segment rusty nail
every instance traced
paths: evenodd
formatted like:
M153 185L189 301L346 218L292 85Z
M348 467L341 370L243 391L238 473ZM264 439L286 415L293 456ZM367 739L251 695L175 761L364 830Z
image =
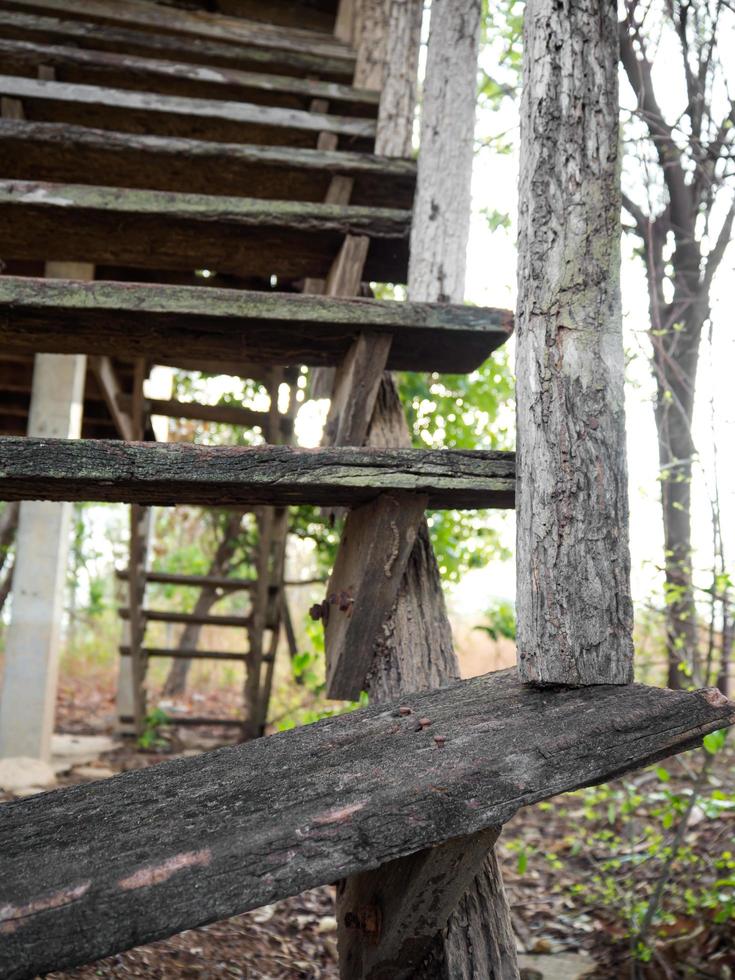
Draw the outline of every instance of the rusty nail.
M412 714L412 709L407 706L400 706L398 710L401 716L407 716Z
M431 725L431 720L425 717L419 718L419 726L423 729Z
M446 740L446 735L434 735L434 741L436 744L437 748L443 748L445 744Z
M315 621L321 620L322 616L322 607L321 603L316 603L310 607L309 612L310 618Z

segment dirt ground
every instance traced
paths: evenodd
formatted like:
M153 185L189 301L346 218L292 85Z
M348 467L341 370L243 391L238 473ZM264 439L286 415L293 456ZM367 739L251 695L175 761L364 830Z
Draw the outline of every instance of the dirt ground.
M614 791L601 805L604 814L590 817L590 798L574 794L521 811L505 828L499 850L526 980L575 980L582 976L605 980L632 977L627 924L615 896L625 892L628 871L606 866L605 834L614 832L617 817L610 809L617 797ZM55 980L90 980L98 977L172 980L176 978L241 978L245 980L338 980L333 888L323 887L273 905L102 960L81 968L48 975ZM729 980L735 976L734 920L717 923L713 914L694 911L676 897L650 962L639 967L639 980L699 977ZM206 750L235 739L233 732L179 728L167 731L165 744L145 753L127 743L82 766L73 766L58 776L62 786ZM66 733L104 735L114 731L113 689L101 687L98 678L72 678L61 683L56 730ZM695 859L686 866L673 868L673 883L683 894L693 875L723 875L712 864L725 846L735 847L735 812L731 807L712 819L695 819L686 841ZM236 695L232 690L197 695L196 701L181 704L200 716L230 715ZM671 762L671 785L687 786L691 780L691 765ZM649 770L624 786L628 796L657 777ZM732 782L733 760L731 755L720 762L719 783ZM646 883L640 876L655 878L657 866L642 865L631 893ZM595 878L601 878L609 893L596 897Z

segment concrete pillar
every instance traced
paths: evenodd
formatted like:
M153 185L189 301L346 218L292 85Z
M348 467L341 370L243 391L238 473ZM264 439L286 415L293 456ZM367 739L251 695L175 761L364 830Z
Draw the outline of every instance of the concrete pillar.
M4 678L0 695L0 757L27 756L48 761L54 718L62 617L71 521L71 504L43 501L23 501L20 507L12 597L12 616L6 639ZM76 438L80 437L86 361L86 356L39 354L35 356L28 430L28 436L56 438ZM87 263L55 263L46 264L46 276L53 278L93 279L95 267Z

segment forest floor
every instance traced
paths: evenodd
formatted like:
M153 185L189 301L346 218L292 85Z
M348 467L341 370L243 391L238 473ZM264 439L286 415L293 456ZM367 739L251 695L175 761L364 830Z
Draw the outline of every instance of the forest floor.
M731 980L735 975L735 801L733 793L734 752L727 748L714 757L707 789L693 808L675 861L670 861L671 845L704 755L696 752L604 787L580 791L522 811L506 826L499 848L525 980L576 980L581 976L603 980L701 977ZM97 977L173 980L177 978L241 978L249 980L338 980L333 888L323 887L273 905L121 954L78 969L49 974L49 980L90 980ZM204 751L235 740L234 733L178 727L156 749L143 752L128 743L82 767L76 766L58 777L63 786L106 775ZM72 677L61 682L56 730L83 735L112 734L114 719L113 687L96 677ZM631 923L639 923L664 867L671 873L663 901L664 913L635 959L631 955ZM194 701L181 704L200 716L228 716L239 693L232 689L196 695Z

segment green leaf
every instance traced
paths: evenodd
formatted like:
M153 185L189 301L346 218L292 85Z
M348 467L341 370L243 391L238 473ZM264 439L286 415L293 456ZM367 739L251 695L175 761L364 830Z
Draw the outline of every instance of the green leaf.
M724 746L727 735L727 730L723 729L710 733L703 738L703 746L709 754L714 755Z

